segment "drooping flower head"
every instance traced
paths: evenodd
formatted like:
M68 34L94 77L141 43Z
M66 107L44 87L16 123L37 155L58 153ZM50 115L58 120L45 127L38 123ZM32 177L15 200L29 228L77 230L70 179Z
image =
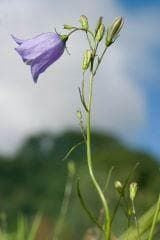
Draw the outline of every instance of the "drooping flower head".
M40 73L44 72L50 65L60 58L64 51L67 38L68 37L64 35L60 35L56 33L48 32L49 33L44 33L37 36L31 39L26 40L22 40L15 38L17 37L12 36L15 41L18 45L18 47L14 49L19 53L19 54L22 58L22 59L26 64L31 66L31 71L34 82L37 82Z

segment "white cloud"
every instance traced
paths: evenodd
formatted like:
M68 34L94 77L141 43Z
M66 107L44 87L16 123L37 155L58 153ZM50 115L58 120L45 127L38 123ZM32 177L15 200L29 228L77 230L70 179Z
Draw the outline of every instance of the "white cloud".
M5 152L13 150L22 139L31 133L46 129L50 129L54 131L77 124L75 114L76 108L79 107L79 101L77 87L80 83L81 75L79 64L84 46L84 42L79 36L74 36L68 44L69 49L72 54L70 57L65 53L62 58L41 75L38 84L34 85L32 81L29 67L24 65L19 57L13 49L15 45L10 37L10 33L14 34L18 37L27 38L40 33L54 30L54 27L60 26L65 23L76 23L76 21L82 13L88 15L93 24L100 15L107 16L104 20L110 22L115 16L123 14L128 20L126 26L118 43L109 51L102 68L99 72L96 80L95 105L96 116L94 120L95 125L113 132L116 134L125 134L128 138L131 133L130 129L136 130L140 124L144 124L146 115L145 97L134 78L140 70L140 66L135 67L136 62L141 57L143 72L146 64L150 64L151 58L146 59L148 46L157 41L155 35L152 33L155 22L155 16L151 13L142 13L134 18L126 15L122 8L119 7L115 1L101 1L96 0L82 1L63 1L21 0L7 1L2 0L0 3L1 12L0 19L0 33L1 37L0 41L0 113L1 117L0 132L0 150ZM149 21L146 16L151 17ZM135 76L131 74L135 72Z

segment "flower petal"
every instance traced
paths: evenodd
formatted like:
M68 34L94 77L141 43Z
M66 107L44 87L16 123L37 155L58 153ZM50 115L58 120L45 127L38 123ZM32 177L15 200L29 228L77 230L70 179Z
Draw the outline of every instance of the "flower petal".
M22 58L24 62L29 61L31 61L38 57L45 52L50 48L62 41L59 36L58 34L54 33L44 33L46 34L42 34L32 39L27 40L22 43L24 44L22 44L16 48L16 50L20 55Z
M22 40L17 38L11 34L11 36L15 42L19 45L20 45L26 40Z
M19 54L22 58L22 59L27 65L31 65L31 72L35 83L37 81L39 74L45 71L47 67L48 67L53 63L63 54L65 47L65 45L66 41L62 40L61 36L56 33L50 32L46 33L44 33L37 36L31 39L25 40L24 41L16 38L12 35L12 37L16 42L19 46L15 49Z
M34 60L32 61L31 66L31 71L33 78L34 82L37 82L37 80L39 76L39 74L43 72L63 54L65 48L65 44L62 42L60 42L60 43L53 47L51 48L53 49L48 49L48 51L44 52L44 53Z

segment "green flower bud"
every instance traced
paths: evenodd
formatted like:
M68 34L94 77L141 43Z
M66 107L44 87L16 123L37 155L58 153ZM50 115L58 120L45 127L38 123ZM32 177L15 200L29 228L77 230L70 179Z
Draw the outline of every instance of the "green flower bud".
M135 199L138 187L136 182L134 182L130 184L130 190L129 188L130 192L130 198L133 202L134 200Z
M82 112L79 110L77 110L77 118L80 120L82 120Z
M119 181L115 181L114 186L117 191L117 192L121 194L123 190L123 186L121 182Z
M90 64L92 57L92 52L89 48L89 50L86 50L86 52L84 54L82 66L82 68L84 71L87 70Z
M64 29L71 30L76 28L74 26L70 26L70 25L65 24L63 25Z
M95 37L96 41L99 42L101 41L104 35L105 29L105 28L104 24L100 24L99 28L98 29L97 33Z
M75 165L73 161L70 161L68 164L68 171L70 175L70 176L74 176L76 172L76 170Z
M79 21L80 22L83 29L88 30L89 26L88 24L88 20L86 16L85 15L81 15Z
M99 28L102 23L103 17L101 16L98 21L97 24L95 31L95 37L97 33Z
M119 33L122 28L124 22L123 21L122 17L118 17L118 19L117 17L109 28L108 27L106 41L106 46L110 46L116 39L117 38Z

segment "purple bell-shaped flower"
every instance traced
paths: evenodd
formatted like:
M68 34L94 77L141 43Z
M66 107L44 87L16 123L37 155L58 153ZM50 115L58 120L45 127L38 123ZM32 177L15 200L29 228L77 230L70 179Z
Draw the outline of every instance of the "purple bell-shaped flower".
M60 58L60 57L63 53L65 48L66 41L68 37L64 35L60 35L56 33L48 32L50 33L44 33L37 36L31 39L26 40L22 40L15 38L17 37L12 36L15 41L19 46L15 49L19 54L22 58L22 59L26 64L31 66L31 72L33 77L34 83L35 81L36 83L40 73L44 72L50 65Z

